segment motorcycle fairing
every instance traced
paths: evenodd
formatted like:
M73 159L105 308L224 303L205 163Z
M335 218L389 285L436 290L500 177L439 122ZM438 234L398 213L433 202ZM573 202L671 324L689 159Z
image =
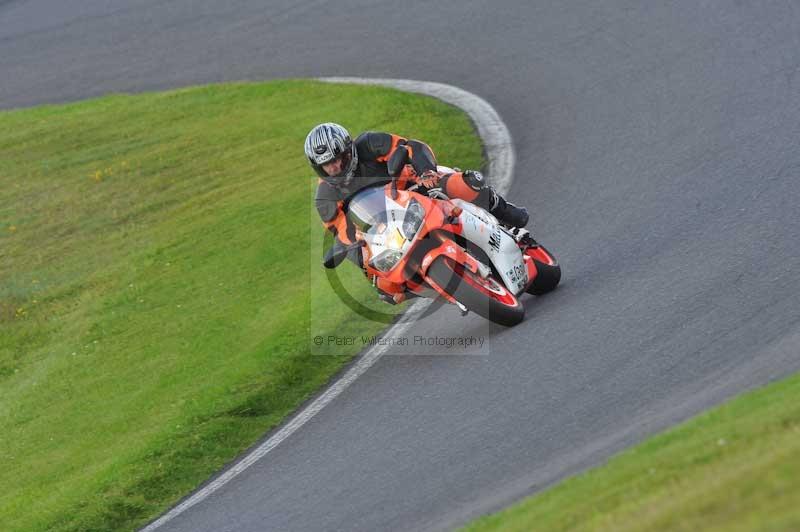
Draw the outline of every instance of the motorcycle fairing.
M495 217L485 210L469 202L459 199L450 199L451 202L461 208L462 212L459 217L463 236L483 250L492 262L507 288L517 296L524 291L529 281L528 269L515 239L502 228Z

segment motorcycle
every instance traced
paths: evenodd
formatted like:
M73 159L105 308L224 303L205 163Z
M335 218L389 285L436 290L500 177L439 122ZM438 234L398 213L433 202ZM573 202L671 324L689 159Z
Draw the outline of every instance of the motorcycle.
M463 315L471 311L495 323L507 326L516 325L524 319L525 310L518 297L524 292L541 295L554 290L560 281L561 269L554 256L525 230L505 227L489 212L469 202L447 196L436 188L421 194L419 184L404 190L399 189L397 177L389 183L366 187L352 196L343 207L349 221L355 227L356 239L355 244L334 246L325 257L325 267L336 267L351 250L360 250L363 268L368 277L375 282L380 279L400 287L405 297L442 298L458 307ZM438 172L450 173L455 170L439 165ZM392 161L395 170L408 160Z

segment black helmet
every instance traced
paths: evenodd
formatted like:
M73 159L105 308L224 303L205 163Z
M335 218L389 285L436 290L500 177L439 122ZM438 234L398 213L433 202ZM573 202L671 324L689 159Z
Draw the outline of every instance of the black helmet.
M324 123L314 127L307 136L305 142L305 154L310 164L320 178L335 186L341 186L349 184L353 177L358 163L358 157L356 148L347 130L340 125L333 123ZM342 158L342 172L335 176L330 176L323 170L322 166L340 157Z

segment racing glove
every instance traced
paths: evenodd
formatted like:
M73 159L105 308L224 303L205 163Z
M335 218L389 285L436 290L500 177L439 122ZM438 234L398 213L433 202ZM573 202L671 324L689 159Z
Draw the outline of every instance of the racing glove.
M442 177L442 174L436 171L432 170L427 170L421 175L416 177L415 181L419 185L428 189L439 188L439 183Z

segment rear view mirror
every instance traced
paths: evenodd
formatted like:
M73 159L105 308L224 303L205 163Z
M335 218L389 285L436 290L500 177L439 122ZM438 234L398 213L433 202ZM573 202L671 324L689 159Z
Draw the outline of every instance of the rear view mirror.
M325 254L323 261L324 268L333 269L339 266L351 250L359 248L366 244L366 242L362 240L346 246L337 240L335 240L333 245Z

